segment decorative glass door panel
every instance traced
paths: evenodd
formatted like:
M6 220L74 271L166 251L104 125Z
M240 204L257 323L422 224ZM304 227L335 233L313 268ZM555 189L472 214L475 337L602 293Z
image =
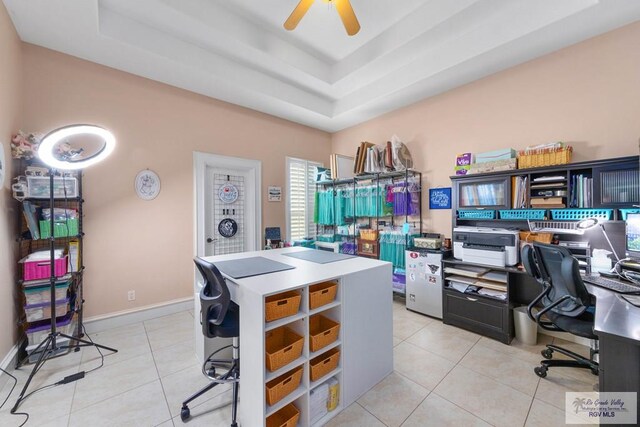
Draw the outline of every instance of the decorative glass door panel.
M501 179L483 180L477 180L466 182L458 182L458 207L463 208L503 207L509 208L510 202L509 179L499 178Z

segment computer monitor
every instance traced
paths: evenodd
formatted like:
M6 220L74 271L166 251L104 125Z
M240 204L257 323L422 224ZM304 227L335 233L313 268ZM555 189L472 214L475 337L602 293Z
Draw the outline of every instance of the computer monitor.
M626 256L635 260L640 260L640 213L636 213L632 214L631 213L627 215L626 224Z

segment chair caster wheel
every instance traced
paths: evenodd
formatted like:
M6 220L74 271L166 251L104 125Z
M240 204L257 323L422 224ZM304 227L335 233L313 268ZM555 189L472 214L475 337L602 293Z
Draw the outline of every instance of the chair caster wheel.
M541 351L541 355L546 359L552 359L553 355L553 350L549 349L546 349Z
M190 410L187 406L183 406L180 413L181 420L184 422L190 418Z
M545 366L538 366L540 367L535 367L534 370L535 374L541 378L545 378L547 376L547 372L548 368Z

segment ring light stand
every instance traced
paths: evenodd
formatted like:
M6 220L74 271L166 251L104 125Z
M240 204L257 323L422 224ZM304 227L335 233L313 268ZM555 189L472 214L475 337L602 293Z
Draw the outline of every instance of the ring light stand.
M26 397L25 395L34 376L47 360L57 355L61 351L72 347L71 342L77 342L76 347L94 347L114 352L118 350L86 340L59 332L56 323L56 308L55 287L56 283L55 260L55 212L54 177L56 169L65 170L79 170L96 163L102 160L112 152L115 146L115 137L108 131L100 127L91 125L73 125L57 129L45 135L38 149L39 158L49 167L50 234L49 239L50 261L50 297L51 319L50 332L44 341L39 344L32 353L40 354L11 412L15 413ZM72 147L67 143L73 136L76 140L80 135L88 135L92 138L101 140L101 147L94 153L87 156L82 155L85 150L83 147ZM69 375L58 383L62 384L75 381L84 377L86 372L82 371L75 374ZM61 338L67 339L68 343L62 346L57 342ZM66 144L67 151L60 151L59 143Z

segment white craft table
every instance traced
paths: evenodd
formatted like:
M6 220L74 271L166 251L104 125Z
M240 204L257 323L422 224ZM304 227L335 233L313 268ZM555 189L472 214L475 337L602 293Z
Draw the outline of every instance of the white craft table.
M309 392L334 376L340 383L340 406L312 425L321 426L373 387L393 370L392 315L392 265L387 262L358 257L326 264L319 264L282 255L290 252L310 250L298 247L209 257L205 258L209 263L260 256L297 267L295 269L240 279L226 277L233 300L240 306L240 356L241 372L238 423L244 427L265 426L267 417L292 401L301 412L298 426L307 427L311 425L309 410ZM267 371L265 364L265 333L285 324L305 337L303 356L274 373ZM309 316L319 313L341 323L339 340L315 353L309 353ZM265 324L265 297L290 290L301 290L302 302L299 312L295 315ZM303 365L303 379L298 389L272 407L266 404L265 382ZM337 346L341 349L339 368L317 381L311 382L309 376L309 360ZM330 280L339 282L338 294L335 302L311 311L308 302L308 286Z

